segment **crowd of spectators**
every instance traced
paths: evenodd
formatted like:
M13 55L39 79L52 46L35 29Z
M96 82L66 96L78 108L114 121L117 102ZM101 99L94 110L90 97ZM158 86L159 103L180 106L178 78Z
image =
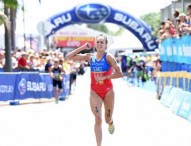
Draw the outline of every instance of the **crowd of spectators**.
M187 13L181 13L177 10L176 9L173 15L174 15L174 19L167 19L166 21L162 22L161 21L160 27L158 31L158 41L159 43L165 39L168 38L176 37L179 38L183 35L190 35L191 33L191 4L187 6Z
M131 56L133 55L125 56L125 55L118 59L121 64L121 67L124 74L127 78L128 79L132 78L132 77L137 79L138 87L139 85L139 80L143 81L141 82L143 83L149 80L150 79L154 81L156 85L156 77L158 72L161 71L161 62L159 58L159 54L157 53L152 55L146 54L142 54L136 55L138 54Z
M84 62L75 62L72 60L68 60L64 58L64 53L60 51L50 51L44 50L41 52L36 52L32 50L27 51L23 51L19 49L17 50L12 52L12 68L17 71L34 71L45 72L49 72L49 67L54 63L54 59L56 58L60 61L59 62L63 67L66 73L70 73L75 71L73 70L79 70L81 64L84 64ZM0 68L4 68L5 64L5 53L4 51L0 51Z

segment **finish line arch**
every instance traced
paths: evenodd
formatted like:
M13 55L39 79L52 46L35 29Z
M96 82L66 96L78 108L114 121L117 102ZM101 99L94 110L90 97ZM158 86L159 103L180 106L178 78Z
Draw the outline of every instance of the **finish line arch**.
M87 4L79 5L68 11L61 13L55 15L51 17L44 22L43 23L43 28L44 28L43 32L46 37L48 37L53 34L60 29L68 25L79 23L87 23L91 24L102 23L106 22L109 23L113 23L120 26L124 27L136 36L142 44L144 48L148 51L152 51L157 48L158 48L158 45L156 41L156 38L151 35L152 31L149 26L148 27L145 23L129 14L112 8L112 7L106 5L95 3L89 3L91 4Z

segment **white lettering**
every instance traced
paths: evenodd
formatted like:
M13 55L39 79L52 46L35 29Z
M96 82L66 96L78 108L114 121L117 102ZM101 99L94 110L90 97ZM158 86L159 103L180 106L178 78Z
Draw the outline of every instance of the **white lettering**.
M30 91L31 91L31 82L29 80L27 83L27 90Z
M114 20L118 21L122 21L123 19L123 14L117 13L116 13L114 17Z
M140 36L142 36L144 32L144 28L142 27L140 27L135 30L135 31L139 33Z
M146 39L145 40L145 42L148 42L152 39L150 34L146 33L143 35L142 34L142 38Z
M137 29L139 25L138 24L137 22L133 21L132 21L129 26L135 30Z
M102 67L93 67L93 71L98 71L98 72L102 71Z
M176 46L173 45L173 54L176 55L177 55L177 51Z
M122 23L129 26L130 27L131 27L130 24L132 23L132 19L130 19L126 20L126 16L125 16L122 21Z
M172 56L172 51L171 47L167 47L166 49L167 53L167 56Z
M186 46L183 48L184 56L190 57L191 55L191 47L190 46Z
M67 15L63 15L55 19L54 18L54 22L57 27L61 24L61 25L72 20L72 18L70 14L70 13L65 14Z
M80 46L80 42L78 41L67 41L67 46L72 47Z
M14 90L13 86L7 85L0 85L0 93L9 93L13 92L13 88Z
M42 82L37 83L39 82L33 82L27 81L27 91L32 91L36 92L39 91L46 91L46 83Z
M178 50L178 56L183 56L183 52L181 47L179 47Z
M145 40L146 41L144 41L150 50L154 49L157 47L154 44L154 40L153 42L151 34L147 33L144 28L145 27L140 26L139 23L138 23L132 19L131 18L127 19L127 16L124 15L120 13L115 13L114 18L114 20L118 21L119 22L120 22L126 26L130 27L133 31L139 33L140 37Z
M147 43L147 44L150 50L151 50L156 48L156 45L152 44L155 42L152 40Z

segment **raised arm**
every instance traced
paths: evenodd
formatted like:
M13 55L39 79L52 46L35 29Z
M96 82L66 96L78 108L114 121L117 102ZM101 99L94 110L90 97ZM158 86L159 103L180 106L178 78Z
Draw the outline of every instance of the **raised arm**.
M90 59L90 54L89 53L87 54L77 54L83 50L90 50L91 48L91 44L89 43L85 43L85 44L74 50L69 53L66 57L67 58L70 60L79 61L85 60L89 61Z

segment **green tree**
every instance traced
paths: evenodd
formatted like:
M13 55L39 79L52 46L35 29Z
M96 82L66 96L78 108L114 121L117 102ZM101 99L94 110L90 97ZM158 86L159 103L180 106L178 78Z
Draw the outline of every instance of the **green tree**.
M0 21L4 23L5 29L5 66L4 68L6 72L11 72L12 70L12 61L11 50L14 49L15 49L15 35L16 23L16 19L17 9L19 5L18 0L0 0L4 5L4 13L6 17L6 21L2 21L5 20L0 18ZM24 4L23 6L23 14L24 12ZM39 3L41 3L41 0L39 0ZM24 3L24 0L23 1Z
M140 19L147 23L151 28L153 31L153 35L157 36L157 32L159 28L160 24L161 16L160 12L158 13L151 13L141 16Z

